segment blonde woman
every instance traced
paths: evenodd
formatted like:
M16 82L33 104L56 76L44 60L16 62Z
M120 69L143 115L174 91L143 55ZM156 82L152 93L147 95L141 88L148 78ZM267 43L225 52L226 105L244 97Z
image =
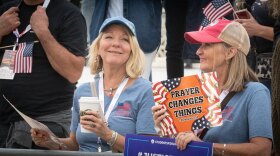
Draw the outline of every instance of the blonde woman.
M177 149L184 150L190 141L201 141L212 142L214 155L258 155L265 156L270 155L272 146L271 104L269 90L259 82L256 76L248 66L246 60L246 56L249 52L250 44L249 37L244 27L237 22L225 20L220 20L212 23L207 27L201 31L187 32L185 34L185 39L191 43L202 44L196 53L200 59L200 67L203 72L217 72L219 89L224 93L229 92L235 92L234 96L229 101L222 112L223 120L223 126L209 128L206 134L202 140L192 132L187 132L179 133L176 138ZM157 106L152 107L154 114L154 120L156 125L158 126L164 116L164 110Z
M96 74L95 83L97 93L102 106L105 110L105 123L97 112L91 111L80 117L78 100L82 97L87 97L92 96L91 88L89 83L84 84L77 88L74 97L70 138L64 139L57 139L56 143L52 141L44 141L46 134L33 129L32 134L33 139L36 144L52 149L74 150L100 152L112 150L113 151L123 152L125 139L125 134L155 134L154 125L151 108L154 104L152 89L150 82L139 76L142 74L144 63L144 55L139 46L136 37L134 24L122 17L115 17L105 20L100 29L98 36L90 47L89 56L89 66L92 74ZM93 132L95 133L81 133L81 127Z

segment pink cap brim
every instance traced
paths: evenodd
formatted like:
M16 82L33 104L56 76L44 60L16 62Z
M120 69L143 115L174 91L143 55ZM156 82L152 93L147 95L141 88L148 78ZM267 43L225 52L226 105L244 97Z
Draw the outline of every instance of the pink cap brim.
M213 36L212 36L207 33L207 31L204 30L200 31L187 32L184 34L185 40L193 44L210 43L214 43L221 42L223 41L218 38Z

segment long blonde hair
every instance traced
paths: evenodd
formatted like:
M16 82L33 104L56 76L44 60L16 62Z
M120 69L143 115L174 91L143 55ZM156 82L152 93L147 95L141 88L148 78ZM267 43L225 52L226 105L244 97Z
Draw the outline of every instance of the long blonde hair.
M124 26L120 24L116 24L122 26L129 37L129 43L131 47L131 53L128 60L126 64L126 73L129 77L134 78L136 78L143 74L144 60L144 54L141 49L138 42L136 37ZM100 33L96 39L93 42L90 47L89 51L88 60L88 64L90 68L90 72L93 74L97 74L101 71L103 70L103 61L100 55L98 55L98 51L100 46L100 41L104 33L102 32L100 32Z
M233 56L229 62L229 67L227 71L228 78L227 79L222 89L227 89L230 91L239 92L243 90L246 82L248 82L252 81L257 82L259 81L256 75L253 70L249 67L247 63L246 56L244 53L237 49L237 52L235 56Z

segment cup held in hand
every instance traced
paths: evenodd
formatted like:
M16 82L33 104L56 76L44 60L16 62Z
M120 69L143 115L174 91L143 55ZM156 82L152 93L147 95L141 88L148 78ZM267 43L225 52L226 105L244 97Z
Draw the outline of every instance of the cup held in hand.
M96 97L82 97L79 99L80 109L80 116L83 116L87 114L87 111L95 111L99 113L99 116L103 115L103 112L101 108L99 99ZM81 132L86 133L92 133L92 132L83 128L81 124Z

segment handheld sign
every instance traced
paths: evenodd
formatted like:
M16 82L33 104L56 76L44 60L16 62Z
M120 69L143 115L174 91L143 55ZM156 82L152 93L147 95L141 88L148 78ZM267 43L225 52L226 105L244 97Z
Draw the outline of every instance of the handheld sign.
M162 108L167 110L166 112L166 116L161 123L160 128L163 136L168 135L172 135L181 132L198 130L200 129L222 125L222 115L220 107L220 102L219 98L220 92L218 88L217 76L216 73L212 72L210 73L205 73L167 80L153 83L153 88L154 100L156 105L162 105Z
M124 156L189 156L212 156L213 152L212 147L213 149L212 143L202 142L195 142L193 141L188 144L185 150L182 151L178 150L175 141L175 139L168 138L164 138L153 136L144 136L132 134L127 134L125 138L126 138L125 143L125 147Z

